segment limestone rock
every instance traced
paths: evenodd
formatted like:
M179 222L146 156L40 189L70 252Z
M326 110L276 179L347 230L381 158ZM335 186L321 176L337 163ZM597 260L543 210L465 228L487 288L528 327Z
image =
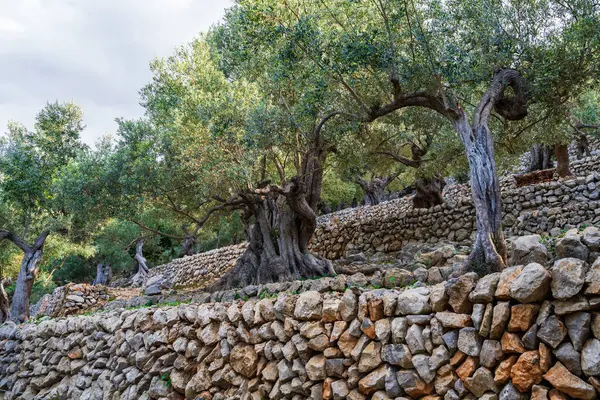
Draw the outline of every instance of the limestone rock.
M586 399L593 400L596 396L596 392L593 386L585 382L568 371L561 362L557 362L543 377L555 388L577 399Z
M511 307L511 315L510 320L508 326L508 330L511 332L527 331L532 325L537 317L537 313L539 309L539 305L535 304L520 304Z
M484 367L479 367L475 372L472 377L467 378L464 382L465 387L478 398L482 398L485 392L490 391L497 392L498 390L494 382L493 376L490 370Z
M512 283L518 276L521 272L523 268L522 266L515 266L506 268L502 271L497 287L495 294L495 297L501 300L510 300L510 290Z
M458 328L458 329L467 327L471 326L471 316L467 314L461 314L450 312L440 312L436 313L436 319L440 321L442 325L446 328L454 329Z
M577 313L567 314L564 319L568 334L575 350L580 351L583 347L584 344L591 335L591 314L588 312L575 312Z
M575 350L570 342L566 342L561 344L554 352L557 359L562 362L569 371L578 376L582 376L581 359L581 355Z
M568 299L578 294L583 287L587 270L587 266L586 262L576 258L564 258L556 261L550 271L552 276L552 281L551 285L553 297L560 300Z
M459 331L458 345L458 349L467 355L475 357L479 356L481 349L482 344L481 342L482 340L475 328L464 328Z
M455 280L448 281L446 285L446 289L449 299L448 301L450 305L456 313L472 313L472 304L469 299L469 295L476 285L478 277L476 273L468 273L461 276Z
M547 295L551 280L551 275L542 265L535 263L530 263L521 272L510 284L510 297L523 303L537 302L543 300Z
M431 313L431 306L429 303L429 290L425 288L417 288L415 289L410 289L403 292L398 296L397 308L396 309L396 314L400 315L423 314Z
M493 340L484 340L480 354L480 363L485 367L490 369L496 366L496 364L502 360L503 356L503 351L500 342Z
M567 334L567 330L563 322L559 320L557 316L551 315L540 327L538 331L537 335L540 340L554 348L558 347L559 344L563 341Z
M513 366L511 370L511 376L513 385L522 393L528 392L534 384L539 384L542 380L542 371L540 367L540 359L538 351L529 351L522 354Z
M515 265L525 265L531 263L536 263L543 264L548 260L549 256L548 250L541 242L541 235L528 235L526 236L522 236L513 241L512 246L511 262Z
M316 320L321 319L322 313L322 297L320 293L316 291L308 291L301 294L297 299L294 311L294 315L296 319L301 320Z
M588 376L600 376L600 340L594 338L587 341L583 347L581 354L581 366L584 373Z
M377 391L385 388L385 380L387 372L385 364L380 366L380 367L373 371L363 378L358 382L358 387L360 392L366 395L370 395Z
M589 253L589 250L586 245L582 243L578 235L576 234L567 234L556 242L556 252L560 258L575 258L580 260L587 261Z

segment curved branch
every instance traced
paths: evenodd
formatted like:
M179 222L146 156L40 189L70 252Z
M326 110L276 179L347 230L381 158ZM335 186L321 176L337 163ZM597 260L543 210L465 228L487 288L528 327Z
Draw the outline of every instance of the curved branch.
M524 79L519 72L513 69L503 69L496 72L491 85L480 101L474 113L472 127L477 127L481 124L487 124L492 110L493 109L504 118L511 121L520 120L527 116L527 93L526 84ZM505 90L507 85L513 89L514 95L509 97L505 96Z
M422 165L422 161L419 161L407 158L400 155L392 152L390 151L376 151L378 152L373 152L373 154L385 155L390 157L396 161L403 164L404 165L409 167L418 168Z
M148 226L138 221L131 218L128 219L128 220L143 229L156 234L160 236L171 238L177 240L182 240L186 237L184 236L180 236L166 233L154 228Z
M6 230L0 230L0 240L1 242L4 238L10 241L18 247L24 252L26 253L31 251L30 247L24 240L14 233L10 231Z

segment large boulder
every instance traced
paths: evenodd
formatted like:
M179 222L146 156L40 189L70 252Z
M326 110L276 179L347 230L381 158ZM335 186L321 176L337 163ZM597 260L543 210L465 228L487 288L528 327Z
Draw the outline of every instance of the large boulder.
M582 289L584 284L587 271L587 263L578 258L565 258L556 261L550 271L552 278L551 288L554 298L559 299L568 299L578 294Z
M593 226L585 228L582 234L582 242L587 246L590 251L595 252L600 251L600 229Z
M543 377L555 388L576 399L594 399L596 396L596 392L593 386L582 380L573 374L561 363L557 362Z
M581 242L579 235L572 233L568 233L566 236L556 242L556 252L560 258L577 258L584 261L588 261L589 251L587 246Z
M530 263L522 271L510 284L510 295L512 298L524 303L536 302L544 299L547 294L551 281L551 275L543 266L537 263Z
M525 265L531 263L536 263L543 264L548 260L549 256L548 249L541 242L541 235L528 235L526 236L518 237L512 244L512 252L511 257L513 265Z

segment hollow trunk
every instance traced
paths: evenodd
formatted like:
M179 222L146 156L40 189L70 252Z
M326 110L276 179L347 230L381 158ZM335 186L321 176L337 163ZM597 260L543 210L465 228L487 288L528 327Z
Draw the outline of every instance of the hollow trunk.
M556 145L555 150L557 162L557 166L556 170L559 176L560 177L564 177L572 175L570 168L569 156L568 149L568 145Z
M137 263L137 271L131 279L131 286L138 287L143 285L146 281L149 269L147 265L147 261L143 255L143 246L144 242L143 239L138 239L136 243L136 250L135 259Z
M247 230L248 247L233 269L225 275L222 280L213 288L218 289L292 280L296 279L330 275L334 274L331 262L311 254L308 250L308 243L316 227L316 218L307 218L292 209L300 205L291 203L295 201L280 196L275 199L265 199L257 201L254 208L253 221ZM304 199L304 207L308 207Z
M576 148L577 152L577 159L581 159L586 156L590 156L591 155L591 151L589 141L586 134L582 131L578 129L577 130Z
M11 314L11 320L17 323L25 322L29 319L30 311L30 298L33 285L37 276L39 264L42 262L42 247L34 248L25 252L23 258L15 286L15 291L12 299Z
M194 254L194 246L196 243L196 237L192 235L188 235L183 239L182 244L182 256L189 256ZM217 242L217 247L219 247L218 243Z
M429 208L443 203L443 190L446 184L445 180L441 176L437 176L430 178L419 178L415 183L416 193L412 200L414 208Z
M552 155L552 147L546 146L539 144L535 144L530 150L530 154L531 162L529 172L537 171L542 170L553 168L551 157Z
M359 178L357 181L361 187L364 193L363 204L369 206L376 205L380 203L386 199L385 190L390 183L394 180L397 175L393 175L387 178L381 177L374 177L369 181Z
M109 284L112 277L112 270L110 266L111 265L99 263L97 266L97 272L96 277L93 282L93 285L107 285Z
M4 280L0 278L0 324L4 323L7 319L9 319L10 314L9 313L9 299L4 287Z
M459 119L455 123L455 128L464 145L470 168L470 183L476 218L477 231L472 251L465 266L481 275L502 270L506 266L507 256L507 250L501 223L501 194L494 155L493 138L487 124L487 119L479 120L481 122L471 127L463 111Z

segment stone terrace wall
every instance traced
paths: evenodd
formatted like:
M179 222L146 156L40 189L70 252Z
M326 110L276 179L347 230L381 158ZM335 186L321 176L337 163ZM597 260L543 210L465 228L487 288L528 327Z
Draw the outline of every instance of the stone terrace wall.
M322 256L333 260L345 257L348 251L391 252L399 250L408 242L425 242L435 243L443 239L469 245L475 228L474 213L468 185L453 185L445 191L446 204L429 209L413 209L411 200L407 197L390 201L376 206L347 209L319 217L317 230L311 244L311 250ZM508 235L520 236L532 233L549 234L552 228L567 229L582 223L592 224L599 222L600 176L593 171L600 171L600 156L592 156L571 163L571 171L580 177L574 180L541 184L517 189L513 177L504 177L501 181L504 203L504 224ZM168 264L151 269L146 287L170 285L189 287L210 284L232 267L245 249L245 243L174 260Z
M453 201L448 199L444 204L428 209L415 209L398 206L394 201L370 207L360 207L344 213L333 214L320 218L320 222L312 242L312 250L321 255L330 259L344 258L349 251L367 251L388 252L400 250L407 242L426 242L435 243L441 240L447 240L468 244L475 229L474 207L470 198L463 197ZM600 222L600 174L596 172L587 176L563 181L556 181L518 188L504 189L502 195L504 208L503 223L508 236L520 236L533 233L548 234L554 228L562 229L573 227L583 223L594 224Z
M145 286L150 287L167 283L177 286L196 286L209 285L217 280L227 271L234 266L236 261L242 254L246 247L246 243L229 246L220 248L206 252L184 257L178 259L174 259L171 263L153 268L149 271L149 277Z
M597 399L600 386L600 261L590 268L582 260L562 258L550 270L539 264L514 267L478 280L474 273L436 286L397 290L355 288L305 292L299 295L284 292L272 298L222 303L188 304L160 309L116 310L110 313L45 321L20 327L8 323L0 328L0 388L8 391L4 399L257 399L439 399L539 399Z
M85 312L103 307L108 302L109 298L108 288L102 285L76 284L71 283L57 288L50 294L44 295L38 304L36 305L37 309L33 310L32 317L38 315L45 315L53 317L66 316Z

